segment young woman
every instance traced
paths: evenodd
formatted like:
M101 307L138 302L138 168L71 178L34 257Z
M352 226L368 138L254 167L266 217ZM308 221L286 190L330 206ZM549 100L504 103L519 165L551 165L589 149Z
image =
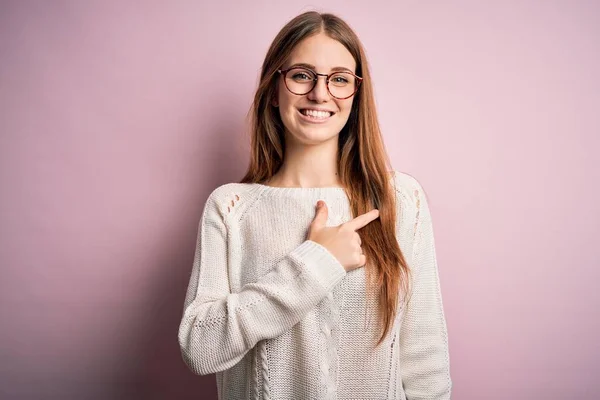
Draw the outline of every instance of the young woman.
M242 182L222 185L209 195L199 226L195 256L178 337L184 360L191 370L200 375L216 373L219 399L449 399L452 385L449 368L448 338L440 291L431 216L423 189L415 178L390 168L376 116L372 85L364 51L354 31L336 15L307 12L291 20L277 35L266 54L251 113L252 139L250 165Z

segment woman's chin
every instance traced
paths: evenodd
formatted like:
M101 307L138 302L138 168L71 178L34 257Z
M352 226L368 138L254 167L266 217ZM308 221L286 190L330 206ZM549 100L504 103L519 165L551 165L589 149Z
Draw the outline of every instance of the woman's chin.
M303 127L292 134L294 141L299 142L305 144L310 144L312 145L321 143L326 142L335 138L337 141L338 134L339 132L332 131L331 127L326 128L326 127L311 128L309 129Z

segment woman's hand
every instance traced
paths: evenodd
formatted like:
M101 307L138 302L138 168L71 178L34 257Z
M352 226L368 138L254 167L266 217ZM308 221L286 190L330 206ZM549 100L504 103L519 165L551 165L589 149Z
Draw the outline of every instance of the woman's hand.
M360 236L356 231L369 223L379 217L379 210L374 209L357 217L350 221L334 227L325 227L328 215L328 210L327 205L322 201L317 202L317 212L315 217L309 228L308 239L318 243L328 249L338 260L346 270L348 272L363 266L366 264L366 257L362 252Z

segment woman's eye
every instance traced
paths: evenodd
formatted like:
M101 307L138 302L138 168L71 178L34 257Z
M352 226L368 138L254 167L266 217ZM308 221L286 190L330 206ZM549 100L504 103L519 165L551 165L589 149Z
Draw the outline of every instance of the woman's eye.
M309 80L311 79L307 74L303 73L299 73L297 74L293 75L294 79L301 80Z

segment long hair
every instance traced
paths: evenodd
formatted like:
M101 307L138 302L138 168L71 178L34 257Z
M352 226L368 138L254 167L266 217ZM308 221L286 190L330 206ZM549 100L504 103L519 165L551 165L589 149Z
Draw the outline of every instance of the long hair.
M385 150L377 117L372 85L364 51L359 39L347 23L335 15L310 11L295 17L282 28L273 41L263 63L257 90L248 115L251 140L251 153L248 169L240 183L262 183L271 178L283 164L285 145L284 127L277 109L270 102L276 95L277 71L289 57L294 47L305 38L322 32L345 46L355 59L357 67L356 72L363 80L355 96L347 123L339 133L338 150L338 162L339 176L349 200L354 218L377 207L381 215L360 230L363 251L367 259L366 269L367 287L378 295L379 321L383 328L377 346L384 340L395 319L400 292L408 293L411 272L404 258L395 234L396 220L396 197L393 187L390 183L389 158Z

